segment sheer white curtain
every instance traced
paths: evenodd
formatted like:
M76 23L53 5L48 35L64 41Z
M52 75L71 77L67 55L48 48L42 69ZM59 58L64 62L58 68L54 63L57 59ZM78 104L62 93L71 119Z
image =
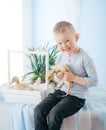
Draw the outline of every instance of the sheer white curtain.
M7 55L8 49L17 50L17 49L20 50L22 49L22 0L0 0L0 84L3 83L7 82L8 80L8 64ZM15 59L17 62L17 57ZM19 65L15 66L16 67ZM15 64L15 61L14 62Z

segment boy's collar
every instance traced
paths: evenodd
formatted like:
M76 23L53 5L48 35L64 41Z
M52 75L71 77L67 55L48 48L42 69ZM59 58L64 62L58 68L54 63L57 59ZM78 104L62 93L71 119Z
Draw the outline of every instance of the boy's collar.
M76 52L77 53L69 54L67 55L70 56L78 54L81 50L81 48L79 46Z

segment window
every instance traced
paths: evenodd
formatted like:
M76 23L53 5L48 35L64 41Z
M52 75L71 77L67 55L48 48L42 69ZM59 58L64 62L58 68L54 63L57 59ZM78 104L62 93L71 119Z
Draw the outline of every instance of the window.
M7 61L8 55L8 49L17 50L21 50L22 48L22 0L1 0L0 3L0 60L1 58L0 63L0 84L3 83L7 82L8 80L8 59ZM15 60L17 60L16 58Z

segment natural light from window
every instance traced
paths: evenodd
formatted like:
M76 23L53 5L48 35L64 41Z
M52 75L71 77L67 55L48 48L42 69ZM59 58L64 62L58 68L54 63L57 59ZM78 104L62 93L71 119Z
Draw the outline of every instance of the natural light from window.
M1 0L0 3L0 60L1 58L0 63L0 84L4 83L8 81L8 52L9 48L11 50L22 50L22 0ZM14 66L15 69L12 70L18 70L19 72L18 67L18 63L17 66ZM16 56L13 62L16 63L17 59L17 57Z

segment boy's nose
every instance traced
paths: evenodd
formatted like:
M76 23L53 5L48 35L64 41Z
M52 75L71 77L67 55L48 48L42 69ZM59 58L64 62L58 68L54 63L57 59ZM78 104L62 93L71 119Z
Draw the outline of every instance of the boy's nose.
M65 47L67 46L66 43L62 43L62 47L66 48Z

